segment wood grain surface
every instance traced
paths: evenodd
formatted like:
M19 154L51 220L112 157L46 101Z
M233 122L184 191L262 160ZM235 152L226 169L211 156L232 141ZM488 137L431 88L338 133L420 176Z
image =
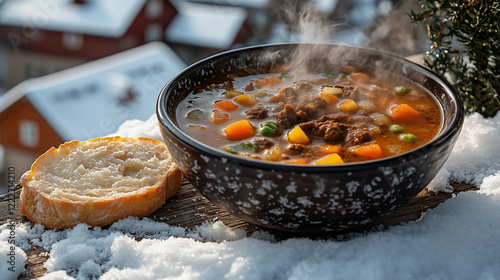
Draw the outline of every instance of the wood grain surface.
M247 223L219 208L206 199L187 181L183 181L182 185L178 193L167 201L162 207L148 217L156 221L190 229L205 222L221 221L230 228L243 230L249 234L257 230L267 231L275 236L278 241L291 238L304 237L314 239L332 239L342 241L350 238L355 234L368 234L375 231L383 231L389 227L413 221L419 221L423 219L426 211L455 196L461 192L478 189L467 184L453 183L454 193L432 193L424 190L402 208L381 218L372 224L353 230L341 232L314 234L296 233L271 230ZM19 223L31 223L20 214L18 200L21 188L18 183L15 189L5 195L0 196L0 224L12 221ZM37 246L33 246L26 252L28 256L26 270L19 279L33 279L44 275L46 271L43 265L48 258L48 252ZM9 205L15 203L14 212Z

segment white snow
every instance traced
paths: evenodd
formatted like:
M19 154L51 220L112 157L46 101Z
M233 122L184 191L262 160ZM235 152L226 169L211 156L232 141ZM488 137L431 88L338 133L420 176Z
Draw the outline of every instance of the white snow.
M38 0L10 0L5 2L0 10L0 24L15 26L30 30L29 36L27 32L22 34L31 40L35 35L39 35L39 30L46 30L76 33L89 34L101 36L118 37L123 36L146 2L145 0L131 0L125 1L119 0L97 1L90 1L84 5L76 5L70 0L54 0L50 1Z
M214 5L196 4L185 2L177 2L178 14L166 29L165 36L168 41L183 44L221 49L227 49L231 47L244 23L248 15L244 8Z
M49 272L41 279L274 279L500 279L500 148L500 115L492 119L485 119L478 115L466 116L462 133L447 163L432 186L432 191L449 190L449 182L466 182L479 187L479 191L462 193L428 212L421 221L392 227L385 231L352 236L349 240L314 241L310 239L294 238L278 242L271 234L261 231L248 236L242 231L229 229L221 221L208 223L191 230L172 226L146 219L127 218L106 229L97 228L91 229L84 225L79 225L73 229L58 232L45 230L40 225L16 224L16 260L20 268L27 258L21 251L28 250L31 244L43 247L50 252L45 267ZM130 136L151 136L161 140L156 118L152 116L148 121L127 121L118 129L118 134ZM6 274L9 265L2 259L11 251L5 246L11 233L8 224L0 225L0 272L15 279L15 274Z

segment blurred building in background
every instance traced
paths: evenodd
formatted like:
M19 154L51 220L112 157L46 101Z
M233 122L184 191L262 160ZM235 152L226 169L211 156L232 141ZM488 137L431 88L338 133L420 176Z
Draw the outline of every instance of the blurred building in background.
M426 47L425 31L410 23L408 14L414 1L384 0L250 0L36 0L0 0L0 145L4 146L0 158L1 174L10 166L15 166L19 175L29 168L30 161L50 147L72 139L82 140L112 133L123 120L134 118L144 119L154 112L154 102L162 85L186 65L213 54L238 47L269 43L297 42L301 41L346 44L375 48L404 56L423 52ZM138 47L153 41L163 42L142 48ZM6 181L0 177L0 194ZM138 82L146 84L138 91ZM160 80L158 73L164 73Z
M155 106L158 95L165 82L187 66L168 46L160 42L153 42L148 44L52 74L24 81L0 97L0 144L5 148L4 155L5 166L15 166L17 171L21 173L29 169L33 161L41 154L50 148L71 140L85 140L114 133L124 121L132 119L145 120L155 113Z
M74 66L90 60L97 59L150 42L162 40L164 30L177 14L175 7L169 1L157 0L108 0L104 1L88 0L6 0L0 7L0 37L7 46L4 56L4 68L9 70L5 72L5 85L10 87L25 79L44 75Z
M177 2L178 13L172 22L165 30L165 41L186 61L193 62L203 58L225 50L231 49L235 45L245 43L249 36L250 27L248 22L249 16L248 10L240 7L211 5L183 2Z

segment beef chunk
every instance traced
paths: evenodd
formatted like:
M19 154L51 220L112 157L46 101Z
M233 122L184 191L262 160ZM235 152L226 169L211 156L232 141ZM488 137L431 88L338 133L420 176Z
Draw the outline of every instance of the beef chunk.
M246 85L244 89L246 90L244 91L253 91L254 89L254 85L251 81L248 85Z
M288 105L285 105L283 110L275 114L276 120L277 118L277 124L282 127L286 128L290 128L296 124L297 124L305 120L307 117L306 113L299 111L297 112L291 105L287 104Z
M358 90L357 86L351 86L335 85L336 88L340 88L343 90L343 94L342 95L349 98L353 98L358 94Z
M296 82L295 89L298 93L302 94L311 93L309 92L313 89L313 85L311 83L303 81L301 81L297 83Z
M275 113L279 112L283 110L285 106L285 103L283 102L279 102L276 106L272 107L271 112Z
M373 119L369 117L362 115L355 115L351 116L346 114L340 114L338 115L324 115L318 119L319 122L323 122L330 121L338 122L346 124L354 124L362 122L369 124L369 123L373 123Z
M282 93L279 94L275 96L270 97L268 100L269 102L273 102L274 104L274 102L278 103L279 102L285 102L289 99Z
M306 122L302 123L299 125L300 127L308 137L322 137L322 133L320 128L321 124L316 121L308 121L310 122Z
M325 142L340 142L344 140L347 134L349 126L338 122L332 121L321 122L315 121L312 121L300 124L301 129L310 137L322 138Z
M365 127L360 127L352 126L347 135L345 139L347 147L348 146L352 146L361 144L372 140L371 135L369 129Z
M339 115L323 115L320 119L319 117L318 122L325 122L330 121L344 123L350 123L351 121L351 116L343 114Z
M322 116L319 120L307 122L300 124L301 129L305 132L307 136L315 138L320 138L327 142L338 143L345 142L346 146L358 145L372 140L372 133L373 129L370 129L370 123L359 123L359 118L346 115L337 115L335 116Z
M283 88L280 92L280 94L282 94L286 97L297 96L298 94L298 92L292 87L287 87Z
M341 123L335 122L327 122L322 125L322 130L324 131L323 140L326 142L334 142L341 141L344 139L349 127L348 126Z
M274 142L266 138L256 138L251 141L254 143L258 146L259 146L259 151L265 149L267 149L271 147L275 144Z
M257 107L257 108L252 109L245 111L245 112L250 119L262 119L267 117L268 115L268 110L261 107Z
M308 118L309 119L313 119L323 114L327 108L328 107L328 103L323 99L319 97L315 97L311 99L307 98L307 99L301 101L297 108L298 111L302 111L306 113Z
M310 148L302 144L290 144L288 148L284 153L290 155L298 155L310 152Z

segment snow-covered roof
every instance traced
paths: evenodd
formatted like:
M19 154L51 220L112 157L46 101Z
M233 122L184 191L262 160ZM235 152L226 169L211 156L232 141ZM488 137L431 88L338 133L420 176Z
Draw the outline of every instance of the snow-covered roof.
M103 1L93 0L89 0L84 4L76 4L71 0L59 0L55 1L37 0L6 0L0 8L0 25L5 25L56 31L77 33L113 37L119 37L124 34L145 4L146 0L109 0Z
M270 1L271 0L253 0L249 1L235 0L184 0L187 2L198 3L207 4L220 5L229 6L240 7L250 9L264 9L269 5Z
M221 49L227 49L231 47L237 35L241 29L247 17L247 13L243 8L229 7L202 4L182 3L177 6L178 10L178 14L173 20L165 32L166 39L171 42L203 47Z
M133 49L49 75L25 81L12 89L0 98L0 113L25 95L32 104L44 117L64 140L85 140L106 135L115 131L124 120L136 119L145 120L155 113L156 100L161 89L168 81L172 77L187 65L165 44L158 42L154 42ZM131 100L126 100L128 92L132 92Z

